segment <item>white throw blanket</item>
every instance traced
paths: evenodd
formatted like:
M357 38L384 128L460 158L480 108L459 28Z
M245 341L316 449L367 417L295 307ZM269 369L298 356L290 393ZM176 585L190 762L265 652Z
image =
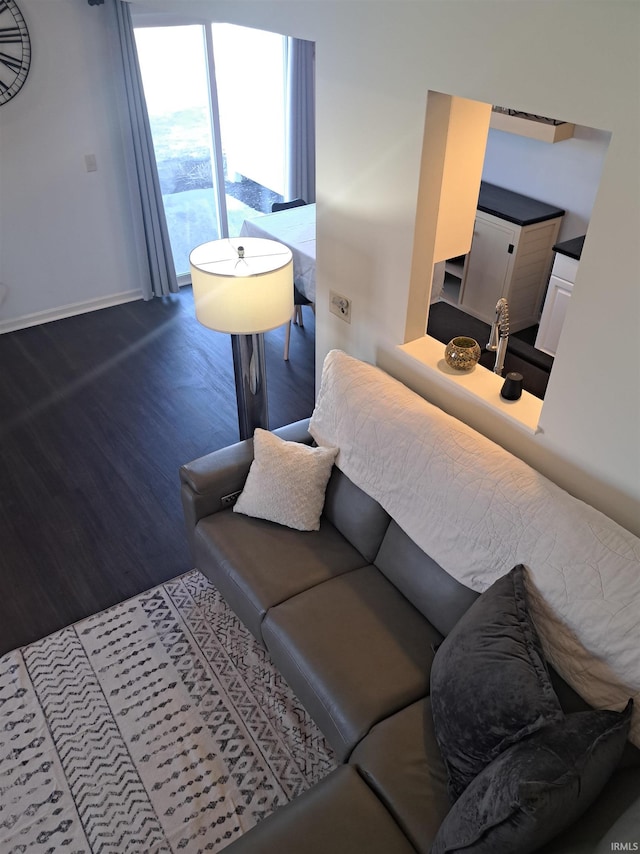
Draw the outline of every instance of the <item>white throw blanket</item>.
M318 444L340 448L336 464L353 482L378 501L416 543L457 580L480 592L520 562L528 568L531 607L547 656L559 673L594 707L621 709L632 696L635 701L630 740L640 747L640 539L597 510L575 498L507 451L431 404L377 368L335 350L328 353L310 431Z

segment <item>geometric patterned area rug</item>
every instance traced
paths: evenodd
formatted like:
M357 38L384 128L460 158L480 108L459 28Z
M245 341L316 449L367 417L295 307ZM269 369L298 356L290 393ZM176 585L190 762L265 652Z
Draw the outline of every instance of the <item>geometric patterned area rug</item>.
M0 851L4 854L31 852L146 854L220 851L257 822L329 773L336 765L332 750L263 650L204 576L196 570L0 658Z

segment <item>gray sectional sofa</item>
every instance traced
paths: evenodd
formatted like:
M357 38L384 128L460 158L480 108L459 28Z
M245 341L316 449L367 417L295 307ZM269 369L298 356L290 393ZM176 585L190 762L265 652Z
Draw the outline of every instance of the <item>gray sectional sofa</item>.
M180 473L183 506L195 566L212 580L234 611L263 645L336 752L340 764L328 777L268 818L228 848L229 852L304 852L308 854L387 854L431 851L436 834L452 806L447 788L447 773L434 731L430 694L430 673L440 645L480 595L455 579L410 538L379 502L354 483L337 465L331 471L319 531L300 531L233 511L229 498L243 489L253 458L253 442L249 439L183 466ZM628 742L612 776L590 809L559 835L538 849L546 854L601 853L616 850L613 844L640 845L640 752ZM589 705L550 668L550 677L565 713L589 709ZM274 431L282 439L312 445L308 420ZM500 844L486 848L500 854Z

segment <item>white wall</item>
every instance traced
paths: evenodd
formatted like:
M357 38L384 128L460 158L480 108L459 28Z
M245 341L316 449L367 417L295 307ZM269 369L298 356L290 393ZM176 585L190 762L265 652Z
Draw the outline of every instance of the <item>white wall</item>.
M21 0L20 6L29 30L32 46L32 64L24 88L0 110L0 279L9 290L0 310L0 331L141 295L131 233L133 229L127 193L110 42L105 9L89 7L83 0ZM86 172L84 154L95 154L98 171Z
M133 6L152 10L189 9L205 17L299 36L316 42L317 116L318 256L317 354L319 365L329 349L338 346L365 360L392 366L396 345L403 341L412 260L418 183L427 90L433 90L489 103L510 104L533 113L564 117L580 125L613 133L590 223L588 241L543 410L543 433L525 442L500 425L500 439L564 484L640 533L640 364L636 339L640 318L640 148L637 105L640 93L640 5L612 0L552 2L499 0L336 2L332 0L146 0ZM84 0L21 0L30 19L42 15L35 49L49 54L52 71L58 42L81 27L93 41L64 51L64 61L79 63L69 74L82 109L34 75L30 87L45 86L55 108L38 92L25 90L1 112L12 124L10 138L1 130L3 171L7 138L9 164L27 165L17 148L21 143L20 127L29 124L31 131L54 139L57 160L46 154L45 139L37 143L36 174L14 184L13 202L18 201L17 185L35 200L46 175L58 188L60 164L78 201L61 204L71 223L51 223L54 237L46 237L49 251L73 247L75 233L93 237L93 248L111 274L115 261L104 256L106 246L123 261L125 277L132 256L122 225L124 203L117 188L90 195L81 163L86 146L99 146L90 132L94 120L104 132L97 137L114 143L110 156L104 147L97 151L99 163L116 157L116 141L109 136L108 98L96 88L100 77L94 57L99 35L85 20L106 10L85 7ZM352 324L345 324L327 311L330 287L352 299ZM20 228L12 227L15 240L28 247L31 228L23 212ZM77 295L86 284L82 275L70 270L65 287ZM84 218L84 202L106 234L96 237ZM71 29L61 26L47 7L64 7ZM62 193L47 196L48 213L52 213ZM13 257L12 279L17 278L22 259ZM46 222L38 222L38 234L47 235ZM42 282L29 284L33 296ZM8 180L3 173L0 198ZM10 219L2 210L2 228ZM492 424L478 426L492 434Z
M489 131L483 174L483 180L562 208L566 211L558 237L560 241L585 234L590 220L611 136L610 132L577 125L572 139L550 144L493 129Z

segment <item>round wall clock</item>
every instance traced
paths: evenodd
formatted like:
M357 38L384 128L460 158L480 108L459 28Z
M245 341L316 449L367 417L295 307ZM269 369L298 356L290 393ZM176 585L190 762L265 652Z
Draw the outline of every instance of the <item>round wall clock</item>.
M0 105L5 103L15 96L24 84L29 70L31 58L31 49L29 35L23 16L14 0L0 0Z

